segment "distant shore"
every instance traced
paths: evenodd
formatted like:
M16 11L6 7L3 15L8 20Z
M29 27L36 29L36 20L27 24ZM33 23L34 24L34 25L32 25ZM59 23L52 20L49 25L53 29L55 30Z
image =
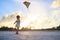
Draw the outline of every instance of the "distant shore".
M36 29L26 28L22 27L22 28L18 30L20 31L49 31L60 30L60 24L57 28L53 27L54 28L42 29ZM16 31L16 28L10 28L3 26L0 28L0 31Z
M21 31L60 31L60 29L32 29L34 30L30 29L32 30L18 30ZM0 31L16 31L16 29L10 29L6 30L8 29L4 30L3 29L1 30Z

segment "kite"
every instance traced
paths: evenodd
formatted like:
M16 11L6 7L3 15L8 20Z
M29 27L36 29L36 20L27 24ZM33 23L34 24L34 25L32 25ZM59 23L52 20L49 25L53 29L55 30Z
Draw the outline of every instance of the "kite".
M28 8L30 4L30 2L25 1L23 4Z

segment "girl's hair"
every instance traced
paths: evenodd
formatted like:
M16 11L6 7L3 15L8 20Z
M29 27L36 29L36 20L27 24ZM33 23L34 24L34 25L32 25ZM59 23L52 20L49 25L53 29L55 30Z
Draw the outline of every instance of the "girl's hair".
M17 15L16 18L19 19L20 17L21 16Z

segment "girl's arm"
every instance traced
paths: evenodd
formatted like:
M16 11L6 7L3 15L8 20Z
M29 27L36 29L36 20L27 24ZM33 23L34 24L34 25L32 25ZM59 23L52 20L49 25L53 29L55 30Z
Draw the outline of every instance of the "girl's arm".
M15 24L17 21L14 22L14 23Z

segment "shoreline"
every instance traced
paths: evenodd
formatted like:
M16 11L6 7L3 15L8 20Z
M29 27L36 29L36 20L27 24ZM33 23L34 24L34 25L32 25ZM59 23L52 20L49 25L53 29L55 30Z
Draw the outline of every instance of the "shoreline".
M60 31L60 30L18 30L21 31ZM15 30L0 30L1 31L17 31Z

